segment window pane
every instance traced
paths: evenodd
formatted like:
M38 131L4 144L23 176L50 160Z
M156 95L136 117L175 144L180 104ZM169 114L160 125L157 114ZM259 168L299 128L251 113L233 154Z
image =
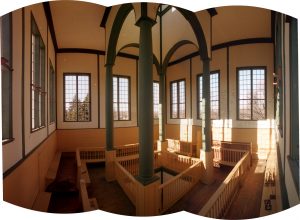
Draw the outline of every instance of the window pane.
M178 99L177 94L178 90L177 92L177 83L175 82L171 84L172 99L172 104L176 104Z
M251 118L251 100L240 100L239 105L239 119L250 120Z
M129 83L129 78L125 77L118 76L114 76L113 79L113 108L114 120L128 120L130 119L129 106L129 90L130 92Z
M253 120L258 120L265 119L265 100L253 100Z
M263 69L257 69L253 70L253 99L265 99L265 73Z
M251 99L251 71L249 70L240 70L239 73L239 99Z
M65 103L65 121L77 121L77 103L75 102L71 102L73 103Z
M185 103L185 81L180 81L179 84L179 103Z
M88 102L90 101L89 94L89 76L84 76L80 75L82 76L78 76L78 102Z
M154 118L158 118L159 116L159 84L158 82L154 82L153 85L153 114Z
M185 118L185 104L179 104L179 118Z
M173 104L172 107L172 118L177 118L178 116L177 108L177 104Z
M90 104L85 102L78 102L78 121L89 121L90 119L90 114L89 112L90 108Z
M126 103L120 103L119 106L119 118L120 116L119 120L129 120L129 111L128 104Z

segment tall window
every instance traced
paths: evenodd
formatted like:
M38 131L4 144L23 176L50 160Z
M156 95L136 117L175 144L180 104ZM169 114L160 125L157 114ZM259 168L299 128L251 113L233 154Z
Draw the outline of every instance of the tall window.
M50 123L54 122L56 117L56 87L55 78L56 78L54 69L51 63L50 62L50 67L49 84L49 93L50 111Z
M256 68L239 68L237 72L238 78L238 84L237 82L238 90L237 88L238 94L238 119L243 120L260 120L266 118L266 93L265 86L266 86L265 82L266 72L265 68L261 67Z
M113 79L113 104L114 120L118 120L123 121L130 120L130 101L129 103L130 97L130 78L125 76L114 76Z
M171 118L176 119L185 118L186 116L186 102L185 85L185 81L184 79L182 80L173 81L170 83L171 105Z
M159 117L159 82L153 82L153 115L154 119L158 119Z
M45 93L46 95L45 86L45 46L35 21L32 16L31 25L31 117L32 115L31 127L32 131L36 130L44 126L45 126Z
M90 74L73 73L71 74L64 74L64 121L69 122L84 122L91 121L91 116L90 111L91 113L90 82Z
M219 117L220 108L219 107L220 100L219 99L219 72L212 72L210 75L210 99L211 115L211 119L218 119ZM203 83L202 80L202 75L199 75L197 81L198 94L197 92L198 102L197 115L198 119L201 119L201 114L203 110L202 107L202 97L203 99L202 90Z
M12 36L12 17L11 13L2 16L1 20L2 24L1 35L1 60L2 82L2 142L4 143L12 138L12 40L11 42Z

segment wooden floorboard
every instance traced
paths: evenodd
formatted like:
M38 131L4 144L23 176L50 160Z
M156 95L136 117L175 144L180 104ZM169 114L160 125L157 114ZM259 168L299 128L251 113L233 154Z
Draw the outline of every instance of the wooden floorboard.
M99 164L87 164L89 174L91 181L90 187L88 189L89 197L95 197L98 203L99 209L108 212L123 215L131 216L135 216L135 207L131 202L117 182L118 181L107 182L105 179L105 170L104 163Z
M200 182L187 193L187 194L168 210L163 214L167 214L174 213L181 211L186 211L191 213L198 214L198 213L208 200L211 196L217 189L230 172L232 168L232 167L225 166L221 166L221 168L214 168L214 181L211 185L206 185Z
M247 219L260 217L260 213L261 199L263 187L266 162L265 160L255 160L252 165L245 179L244 183L241 188L237 196L233 202L228 212L224 218L227 219Z

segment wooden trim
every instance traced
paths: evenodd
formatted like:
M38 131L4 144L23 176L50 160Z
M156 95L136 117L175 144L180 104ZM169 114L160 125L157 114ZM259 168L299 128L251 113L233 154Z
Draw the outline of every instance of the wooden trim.
M50 32L52 39L55 50L56 53L58 49L58 46L55 32L52 16L50 4L50 2L43 2L43 6L45 15L47 20L48 26L50 30Z
M22 86L21 84L22 90L22 94L25 94L25 84L24 86L25 78L25 9L23 6L22 11ZM21 98L21 103L22 119L22 158L26 157L25 156L25 107L25 103L23 98Z
M106 28L106 26L107 20L111 10L111 7L106 7L104 13L104 14L101 21L100 27L105 28Z
M92 49L82 48L59 48L57 51L57 53L80 53L91 54L102 55L106 55L106 52L101 50ZM117 56L131 59L138 60L139 58L138 56L121 52L120 51L117 55Z
M210 8L208 9L207 10L207 11L211 17L212 17L218 14L216 8Z
M2 140L2 146L3 146L14 141L16 139L14 138L10 138L8 139Z
M98 128L100 128L100 119L101 115L100 113L101 109L100 96L100 83L101 85L100 78L100 59L99 61L100 57L98 53L97 58L97 79L98 87L97 85L98 93L98 100L97 98L98 102Z

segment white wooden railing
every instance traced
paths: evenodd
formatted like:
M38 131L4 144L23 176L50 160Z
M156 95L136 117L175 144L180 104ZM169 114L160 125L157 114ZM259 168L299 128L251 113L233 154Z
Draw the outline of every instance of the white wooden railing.
M90 147L86 148L77 148L76 150L76 154L77 158L83 161L90 163L96 162L100 162L105 161L105 148L103 147Z
M165 183L159 186L158 189L158 194L160 195L158 203L159 205L159 213L163 213L167 210L173 205L199 181L201 176L201 170L203 166L201 161L198 161L198 162L194 164L190 167Z
M230 206L235 196L239 190L241 184L242 184L246 170L250 168L250 152L246 152L241 159L235 166L230 173L217 190L212 196L199 213L199 215L208 217L213 218L222 218Z
M134 205L136 205L137 187L138 182L137 181L131 173L120 164L120 161L115 161L115 175L116 179L123 190Z
M214 154L214 163L217 167L219 165L217 164L222 164L230 166L235 166L240 160L247 151L248 150L242 150L225 148L221 147L212 147Z
M179 155L174 153L168 152L164 152L161 156L161 165L169 169L173 170L177 172L181 172L183 171L194 164L200 161L200 159L196 158L188 157L190 156Z
M189 156L192 156L193 154L193 148L192 143L178 140L170 139L166 139L168 142L168 150L171 152L173 152Z

